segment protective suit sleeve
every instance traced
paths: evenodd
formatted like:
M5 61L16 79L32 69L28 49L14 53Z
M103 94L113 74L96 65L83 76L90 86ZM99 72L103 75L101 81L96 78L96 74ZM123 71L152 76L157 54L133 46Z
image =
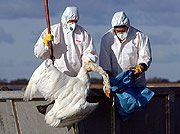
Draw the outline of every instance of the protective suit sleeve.
M42 59L46 59L50 58L49 47L47 46L43 43L45 36L48 32L47 33L47 29L45 29L42 33L34 47L34 53L36 57Z
M111 62L110 49L109 51L107 47L109 46L106 44L106 42L104 38L102 38L101 42L100 51L99 60L99 64L102 68L110 73L111 73Z
M150 63L151 65L152 58L151 49L149 39L146 35L142 35L142 40L140 42L139 55L138 64L143 63L145 63L149 69Z
M85 38L85 43L83 48L82 63L84 63L88 61L91 61L95 63L97 61L98 55L96 51L95 47L93 43L92 38L89 34L86 33L85 37L86 39Z

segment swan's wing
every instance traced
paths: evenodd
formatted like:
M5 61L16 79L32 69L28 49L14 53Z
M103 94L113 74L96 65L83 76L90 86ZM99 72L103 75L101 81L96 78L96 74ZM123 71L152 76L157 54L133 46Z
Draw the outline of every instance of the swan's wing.
M89 115L97 108L98 104L99 103L89 103L85 100L87 99L80 95L82 94L81 92L77 94L70 94L63 100L62 101L57 99L55 102L55 103L51 110L46 114L45 119L47 124L54 127L64 127L69 126L85 118ZM69 104L68 102L69 100ZM66 101L66 105L65 103Z
M32 75L28 84L25 92L24 99L24 100L28 101L26 100L32 99L32 97L35 93L38 90L46 99L51 98L51 100L54 96L53 95L58 91L62 89L66 86L70 78L70 77L61 72L53 65L51 60L49 59L47 60L46 60L36 69Z
M89 91L89 86L83 84L80 80L76 82L72 88L67 88L65 91L69 93L63 97L65 98L62 98L60 95L56 101L56 102L52 108L46 115L46 122L51 126L57 127L58 126L62 127L69 126L76 122L78 122L83 119L85 118L95 110L98 105L98 103L89 103L86 101L87 93L88 89Z
M73 125L73 124L78 122L86 118L87 117L97 108L98 104L99 103L90 103L86 102L85 105L82 106L77 109L76 110L76 111L69 113L68 114L65 118L62 119L58 125L60 127L65 127Z
M53 64L47 62L49 62L48 60L46 63L46 71L41 79L41 80L38 84L38 90L42 93L45 98L49 98L55 100L58 95L58 94L62 92L66 86L71 80L71 77L68 76L57 69Z
M58 98L55 100L55 104L54 105L51 109L47 114L47 115L51 115L54 114L55 118L64 118L68 113L69 112L73 109L74 105L81 99L83 94L80 88L82 87L77 83L79 83L78 80L73 83L68 83L65 89L60 93L59 94ZM76 91L79 90L78 92Z
M38 84L41 78L40 77L42 76L42 72L46 71L45 70L44 66L45 68L45 62L43 62L33 73L29 81L25 91L24 97L24 101L26 101L31 100L33 95L35 94L38 89L37 86L37 82Z
M86 102L84 103L86 104L82 105L77 104L72 107L69 110L68 108L61 113L61 115L57 115L57 114L53 112L57 111L54 109L58 109L59 107L58 101L57 103L55 103L52 109L54 110L50 110L46 115L45 118L46 122L49 126L58 127L64 127L71 126L71 125L84 119L87 117L97 108L98 104L99 103L90 103Z

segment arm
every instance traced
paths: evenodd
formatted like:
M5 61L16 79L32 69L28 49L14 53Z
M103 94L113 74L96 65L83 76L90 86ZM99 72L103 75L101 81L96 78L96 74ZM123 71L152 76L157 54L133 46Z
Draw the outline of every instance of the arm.
M151 49L149 39L146 35L143 35L141 41L140 42L139 55L138 64L142 64L143 63L147 65L147 69L145 71L148 69L151 63L152 59Z
M85 38L85 43L83 48L82 63L84 63L88 61L91 61L95 63L97 61L98 55L96 51L95 47L93 43L92 38L89 34L86 33Z
M50 58L49 47L47 46L43 43L45 36L47 33L47 29L45 29L42 33L34 47L34 53L36 57L42 59L46 59Z
M106 72L109 76L110 78L111 76L111 61L110 50L108 50L108 44L105 43L107 43L103 37L101 41L100 51L99 60L99 64Z
M140 43L139 53L138 66L136 66L136 69L132 69L135 71L134 74L135 79L137 79L140 75L141 74L146 71L148 70L146 69L148 69L150 65L152 60L152 56L151 52L150 43L148 37L145 35L143 35L141 40Z

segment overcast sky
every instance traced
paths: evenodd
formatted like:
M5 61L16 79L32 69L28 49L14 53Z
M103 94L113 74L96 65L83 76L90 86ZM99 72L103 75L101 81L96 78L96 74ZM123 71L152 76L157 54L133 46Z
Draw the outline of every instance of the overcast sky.
M169 79L171 81L175 81L180 80L180 36L180 7L179 9L180 1L178 0L162 0L160 1L154 0L88 0L49 0L50 20L52 24L59 23L62 13L67 6L77 6L79 10L80 16L79 25L83 26L92 36L97 51L99 52L100 41L102 36L107 30L111 28L111 20L114 13L121 10L125 11L130 20L131 25L148 35L150 39L153 57L153 61L150 68L147 72L146 78L160 77ZM45 12L43 0L1 0L0 9L0 79L4 79L13 80L19 78L30 78L33 72L39 65L43 61L34 57L33 48L42 31L46 28Z

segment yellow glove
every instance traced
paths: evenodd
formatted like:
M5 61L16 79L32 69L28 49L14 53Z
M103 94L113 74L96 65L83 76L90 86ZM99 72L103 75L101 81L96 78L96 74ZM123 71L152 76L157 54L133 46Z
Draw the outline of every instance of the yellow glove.
M85 66L85 69L89 72L93 71L89 68ZM90 61L88 61L84 64L91 64L93 62Z
M48 46L50 41L54 41L54 36L51 34L46 34L43 42L44 42L44 44Z
M143 64L145 63L141 64L135 67L137 68L131 70L134 70L134 78L137 79L140 75L141 74L145 71L147 70L147 66L145 65Z

